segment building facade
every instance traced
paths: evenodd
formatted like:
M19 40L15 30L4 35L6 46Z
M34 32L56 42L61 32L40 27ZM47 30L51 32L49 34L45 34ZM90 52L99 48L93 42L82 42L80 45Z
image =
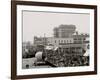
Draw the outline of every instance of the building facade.
M57 38L51 37L47 38L47 41L48 45L52 45L52 46L61 48L62 50L63 51L67 53L81 55L83 55L85 50L87 50L87 48L89 45L89 41L88 41L86 36L85 35L80 37L80 35L76 37L75 35L75 38L71 37L72 38ZM77 41L76 39L77 37Z
M74 38L58 38L52 37L48 37L47 40L47 45L51 45L59 47L62 47L61 43L62 44L66 44L64 45L68 44L72 44L74 42L73 39Z
M79 54L83 54L84 52L87 48L88 45L89 47L89 35L87 34L78 34L78 31L77 33L75 25L61 25L58 27L54 28L54 37L34 37L34 45L43 45L44 46L51 45L55 47L59 47L68 52L71 54L71 53L76 54L76 53Z
M61 25L58 27L54 28L54 37L59 38L67 38L72 36L75 31L76 28L75 25Z
M36 37L35 35L34 40L34 46L43 45L47 45L47 38L45 37Z

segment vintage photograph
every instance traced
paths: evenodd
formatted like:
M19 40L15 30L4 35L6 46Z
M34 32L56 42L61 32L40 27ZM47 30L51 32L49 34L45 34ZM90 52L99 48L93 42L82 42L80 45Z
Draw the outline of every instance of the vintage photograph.
M12 1L11 4L11 77L13 80L18 79L42 78L53 77L67 76L84 75L90 75L97 74L97 6L95 5L70 4L60 3L39 2L27 1Z
M90 14L88 13L83 13L65 12L41 11L23 10L22 13L22 69L29 69L42 68L61 67L72 67L85 66L89 66L90 64Z

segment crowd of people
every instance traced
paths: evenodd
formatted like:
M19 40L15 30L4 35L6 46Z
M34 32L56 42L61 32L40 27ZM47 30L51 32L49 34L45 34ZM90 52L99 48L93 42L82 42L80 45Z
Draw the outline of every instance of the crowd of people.
M63 52L63 53L59 51L60 52L56 51L48 50L50 51L46 51L46 61L47 61L58 67L67 67L80 66L88 66L89 64L89 56L85 56L74 54L70 54L70 55L66 53Z
M60 67L64 67L79 66L88 66L89 64L89 56L83 56L80 52L79 54L80 54L82 55L77 55L78 53L76 52L75 54L74 50L69 50L65 49L65 51L61 49L55 50L45 50L43 46L40 50L40 48L37 48L37 50L32 49L34 48L23 51L24 52L23 57L24 58L28 58L35 57L35 55L38 51L42 51L43 53L43 54L42 58L46 60L44 61L46 61L54 65L55 66ZM85 53L87 51L84 50L81 52Z

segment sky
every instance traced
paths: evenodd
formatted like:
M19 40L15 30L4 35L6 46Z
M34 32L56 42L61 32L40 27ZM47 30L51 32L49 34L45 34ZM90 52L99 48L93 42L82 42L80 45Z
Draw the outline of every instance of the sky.
M90 15L88 14L72 13L64 13L48 12L43 12L27 11L23 11L22 14L23 18L22 21L23 27L22 25L23 32L22 30L23 34L23 42L29 41L33 42L33 40L34 36L43 37L45 33L45 37L52 37L53 35L53 29L56 27L60 27L58 26L62 24L66 25L70 25L71 24L76 26L76 31L78 31L80 33L89 33L90 27Z

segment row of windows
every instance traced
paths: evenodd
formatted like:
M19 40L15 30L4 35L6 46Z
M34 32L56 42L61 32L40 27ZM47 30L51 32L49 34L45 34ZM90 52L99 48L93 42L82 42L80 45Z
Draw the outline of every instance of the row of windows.
M84 38L74 38L74 40L87 40Z
M72 40L60 40L55 40L55 43L57 43L57 41L59 41L59 43L72 43Z

